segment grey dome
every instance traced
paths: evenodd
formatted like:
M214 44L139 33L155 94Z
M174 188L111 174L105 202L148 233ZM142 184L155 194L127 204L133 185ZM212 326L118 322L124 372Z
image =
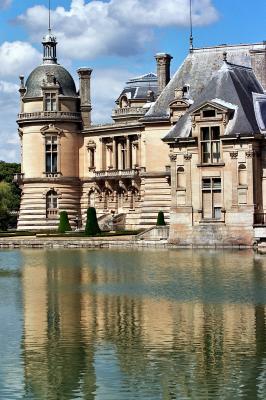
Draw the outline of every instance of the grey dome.
M32 71L27 80L25 85L27 90L25 96L27 98L38 97L42 97L42 90L41 88L43 84L43 80L46 79L46 74L48 73L54 75L60 86L60 94L65 95L63 96L77 97L76 87L73 79L69 72L63 67L57 64L43 64Z

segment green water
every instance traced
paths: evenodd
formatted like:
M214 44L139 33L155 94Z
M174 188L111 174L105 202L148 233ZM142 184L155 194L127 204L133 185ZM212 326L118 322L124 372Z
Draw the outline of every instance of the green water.
M137 400L210 399L247 400L266 399L266 256L259 256L250 251L235 252L231 251L145 250L14 250L0 252L0 400L24 399L49 400Z

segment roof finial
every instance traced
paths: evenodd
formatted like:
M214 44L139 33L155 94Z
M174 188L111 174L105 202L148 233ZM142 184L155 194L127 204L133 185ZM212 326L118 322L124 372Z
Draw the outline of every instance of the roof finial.
M190 52L192 52L194 47L193 42L193 26L192 11L192 0L190 0Z

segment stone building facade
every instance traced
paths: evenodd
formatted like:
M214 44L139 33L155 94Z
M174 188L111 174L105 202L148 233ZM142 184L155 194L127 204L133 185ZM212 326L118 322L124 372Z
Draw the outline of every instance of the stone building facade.
M203 236L208 243L252 243L254 222L264 223L265 202L264 155L265 113L266 47L265 43L193 49L175 74L170 78L171 55L163 53L156 54L157 74L148 74L129 80L117 100L112 115L113 123L95 126L91 122L91 109L90 83L92 71L89 67L78 69L80 84L78 92L70 74L56 62L56 40L50 31L43 41L44 50L43 63L32 72L25 83L22 76L20 90L21 108L18 120L22 157L22 174L17 177L22 189L22 198L18 226L18 230L53 229L57 228L59 211L64 210L68 212L72 227L85 225L87 207L95 205L101 226L112 223L125 228L149 228L155 224L158 211L163 210L167 221L170 225L170 240L175 243L190 244L201 242Z

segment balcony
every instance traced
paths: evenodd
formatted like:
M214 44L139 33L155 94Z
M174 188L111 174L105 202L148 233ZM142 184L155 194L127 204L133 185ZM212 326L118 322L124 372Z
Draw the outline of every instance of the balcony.
M96 171L95 170L94 175L96 179L111 178L115 179L116 177L117 179L124 178L133 178L139 176L139 170L135 169L126 169L122 170L114 170L100 171Z
M49 111L38 111L40 112L22 113L18 114L18 121L23 121L23 122L35 120L69 120L80 121L81 119L81 114L76 112L69 112Z
M112 117L115 121L115 119L126 118L131 118L135 117L140 118L140 117L145 115L147 111L148 110L142 107L129 107L127 108L118 108L113 110L112 113Z
M62 176L61 172L48 172L44 173L46 178L58 178Z

